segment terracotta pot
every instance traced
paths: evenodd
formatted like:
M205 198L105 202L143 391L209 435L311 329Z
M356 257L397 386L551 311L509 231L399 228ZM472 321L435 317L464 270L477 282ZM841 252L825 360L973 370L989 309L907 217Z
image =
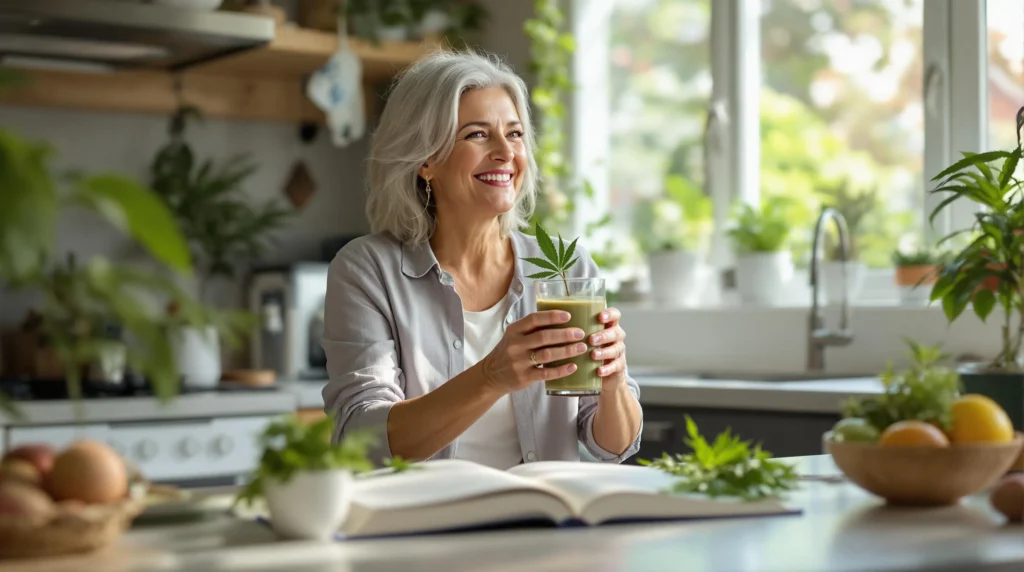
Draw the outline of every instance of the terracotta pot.
M932 265L912 265L908 266L897 266L895 276L897 285L901 287L912 287L920 285L930 285L935 283L938 276L938 272L936 266Z

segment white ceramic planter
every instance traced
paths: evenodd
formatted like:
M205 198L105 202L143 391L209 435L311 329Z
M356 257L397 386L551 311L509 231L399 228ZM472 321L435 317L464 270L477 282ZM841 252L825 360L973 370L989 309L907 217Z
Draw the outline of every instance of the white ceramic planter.
M425 13L418 27L418 34L420 38L432 35L442 34L448 27L450 23L450 18L444 11L433 9Z
M215 387L219 384L222 372L219 338L217 331L212 325L201 329L189 327L183 328L173 333L170 338L172 350L179 375L183 376L183 385L192 388L206 388Z
M648 257L651 292L651 297L656 303L676 306L692 303L697 291L697 273L700 262L700 258L696 253L683 251L662 251L651 253Z
M277 479L267 478L264 488L264 493L270 513L271 526L278 535L284 538L329 541L344 522L350 509L353 477L349 470L332 470L298 472L286 484Z
M409 32L407 28L402 26L392 26L388 27L381 27L378 31L378 37L383 42L403 42L409 39Z
M736 274L737 288L742 302L753 304L777 305L785 298L785 289L792 279L793 275L793 267L792 256L788 250L782 252L745 254L738 257L736 264Z
M824 298L827 303L836 305L840 304L843 296L842 287L843 281L842 276L844 263L846 270L846 296L849 304L858 299L862 291L866 274L866 265L859 261L849 261L845 262L835 261L828 261L823 263L821 270L822 289L825 294Z

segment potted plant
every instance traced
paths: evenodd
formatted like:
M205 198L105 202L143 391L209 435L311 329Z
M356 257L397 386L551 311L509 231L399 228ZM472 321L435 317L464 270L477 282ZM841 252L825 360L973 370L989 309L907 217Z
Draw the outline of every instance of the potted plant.
M1014 175L1022 159L1021 130L1024 125L1024 107L1017 114L1017 146L1010 151L998 150L979 154L963 153L964 157L937 175L933 180L938 182L932 193L943 195L943 199L931 214L930 220L954 201L970 201L978 205L973 226L974 239L958 251L953 252L943 264L931 292L931 300L940 301L950 323L959 318L969 305L983 322L997 309L1001 320L1001 347L989 363L965 364L960 371L966 392L986 395L998 402L1007 412L1018 430L1024 428L1024 370L1021 365L1021 349L1024 342L1024 213L1024 183Z
M271 200L255 208L244 194L243 184L257 169L246 155L239 155L219 164L212 159L198 160L184 137L187 118L198 114L194 108L181 107L171 119L169 142L158 151L150 166L150 184L173 214L191 248L196 267L196 296L205 303L208 296L207 288L213 280L237 278L245 264L259 258L269 246L272 233L286 223L293 211L279 207ZM173 332L174 357L185 378L185 383L192 387L210 387L218 384L222 375L221 342L223 336L230 345L237 345L241 338L236 334L254 319L243 312L226 313L194 312Z
M0 232L0 279L8 290L33 290L43 301L37 313L39 338L60 365L56 371L65 379L69 395L76 400L81 394L81 383L89 368L112 366L115 373L124 364L146 377L159 397L164 400L176 394L178 378L167 334L169 318L153 300L169 300L186 309L182 319L195 315L199 306L167 277L167 272L186 276L192 273L192 262L187 245L171 214L154 192L123 176L113 174L55 173L52 166L53 152L48 144L23 139L9 130L0 130ZM90 209L133 238L159 264L157 269L145 268L96 256L80 259L72 253L55 253L58 218L64 208ZM111 337L112 326L120 334Z
M789 201L781 197L769 197L762 199L760 208L749 204L741 205L727 234L733 241L737 252L736 271L736 282L742 302L773 305L782 301L785 288L793 276L793 266L792 253L786 248L792 227L789 214Z
M921 287L934 285L937 279L940 260L936 253L929 249L920 248L911 250L902 250L898 249L892 253L892 260L895 270L895 281L899 291L901 302L906 303L922 303L928 301L928 290Z
M827 188L825 204L836 209L845 219L849 233L849 248L845 262L842 261L842 254L834 228L826 237L825 259L822 268L823 288L826 300L837 303L843 298L843 275L846 277L845 291L849 301L855 300L862 290L866 274L866 265L859 257L859 240L864 230L864 222L879 208L877 192L875 188L857 192L849 179L843 179Z
M647 254L652 300L662 304L689 304L698 290L696 276L705 255L713 224L711 199L681 175L671 175L666 178L664 196L639 203L634 212L633 228L640 248Z
M338 444L332 444L333 421L330 415L312 423L303 423L294 415L289 415L270 424L259 437L262 454L254 475L238 496L237 501L251 506L258 498L265 498L273 530L284 538L328 541L345 520L350 507L354 474L374 469L366 454L373 442L372 433L363 433L347 437Z

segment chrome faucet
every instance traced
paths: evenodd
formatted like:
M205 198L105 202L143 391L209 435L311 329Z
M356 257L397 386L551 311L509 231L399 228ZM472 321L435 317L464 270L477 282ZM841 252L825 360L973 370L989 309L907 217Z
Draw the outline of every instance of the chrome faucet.
M846 275L846 262L849 256L849 236L846 222L843 216L833 208L825 208L817 220L814 233L810 271L810 284L812 292L812 306L809 318L807 360L807 370L812 371L824 371L825 348L829 346L845 346L853 341L853 333L848 326L849 305ZM827 218L835 222L839 237L840 261L844 263L842 267L842 293L839 329L834 331L824 328L819 302L819 280L818 271L822 247L822 232Z

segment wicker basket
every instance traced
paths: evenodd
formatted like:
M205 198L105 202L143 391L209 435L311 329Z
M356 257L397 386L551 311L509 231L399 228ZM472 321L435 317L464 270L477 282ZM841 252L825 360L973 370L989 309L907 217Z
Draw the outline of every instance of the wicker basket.
M35 519L0 515L0 558L20 558L45 557L90 551L107 545L118 538L130 525L132 521L146 506L145 498L129 498L119 503L106 505L85 505L73 509L61 508L52 516Z

